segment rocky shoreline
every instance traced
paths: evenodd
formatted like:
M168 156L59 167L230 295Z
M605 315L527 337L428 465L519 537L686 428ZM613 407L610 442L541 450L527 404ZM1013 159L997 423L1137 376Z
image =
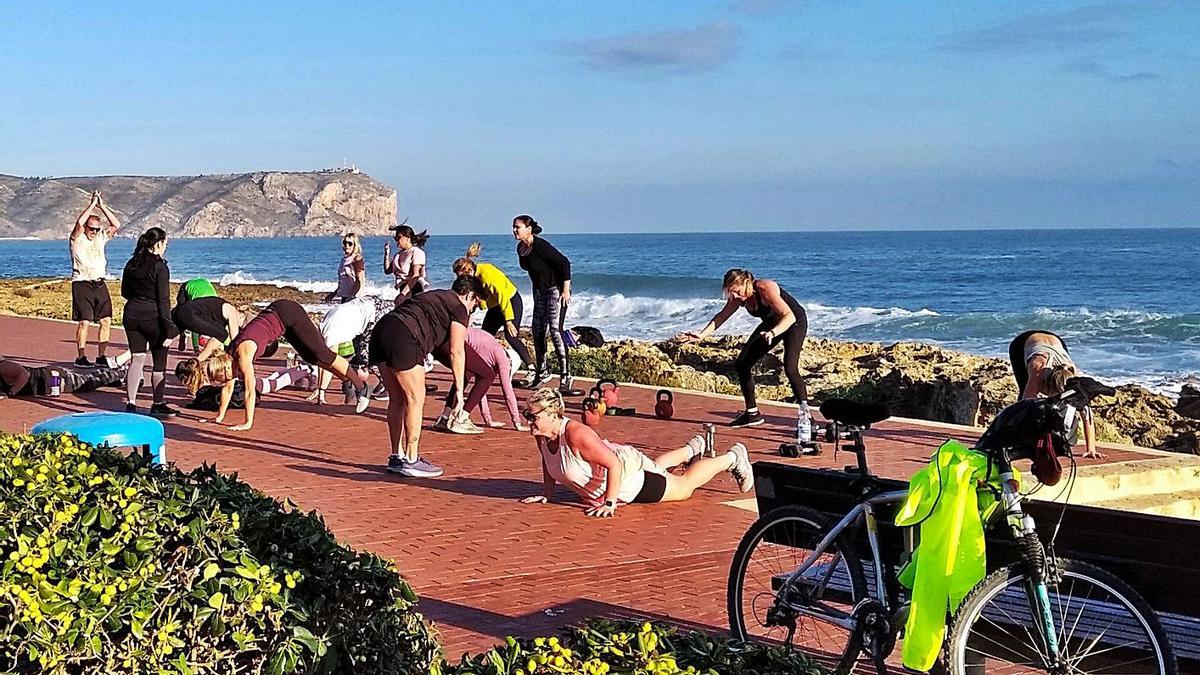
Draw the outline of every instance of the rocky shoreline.
M896 416L969 425L985 425L999 410L1016 400L1016 386L1007 360L969 354L922 343L904 342L889 344L808 339L799 366L807 373L810 397L815 404L834 396L886 402ZM745 337L722 336L691 344L670 340L655 342L625 340L606 343L596 348L582 347L572 350L572 367L577 376L610 377L625 382L738 395L733 365ZM1099 440L1200 455L1200 389L1186 385L1178 401L1135 385L1122 385L1114 398L1099 400L1094 407ZM70 315L69 282L64 279L0 279L0 313L68 319ZM284 297L308 304L321 303L323 295L285 287L258 285L222 285L221 295L235 304L248 306ZM782 372L781 347L762 359L756 370L758 396L764 400L786 401L791 394ZM124 308L117 281L109 281L117 323Z

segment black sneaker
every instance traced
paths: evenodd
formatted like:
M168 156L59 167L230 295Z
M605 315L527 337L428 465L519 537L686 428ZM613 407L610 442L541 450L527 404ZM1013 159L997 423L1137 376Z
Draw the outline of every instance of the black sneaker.
M390 473L407 474L407 470L410 465L403 456L389 455L388 462L385 470Z
M115 363L106 356L98 356L95 362L95 366L98 368L108 368L110 369L115 367Z
M137 408L135 404L131 402L127 402L125 405L125 413L138 413Z
M371 391L370 396L371 400L384 401L389 400L389 394L385 386L381 382Z
M535 389L546 383L550 378L550 374L543 371L532 371L523 384L524 388Z
M74 366L81 368L94 368L95 366L87 357L80 355L74 362Z
M744 411L727 425L732 428L737 428L755 426L763 424L765 420L759 412L750 412Z
M170 407L164 401L159 403L154 403L149 410L149 414L158 417L174 417L179 414L177 410Z

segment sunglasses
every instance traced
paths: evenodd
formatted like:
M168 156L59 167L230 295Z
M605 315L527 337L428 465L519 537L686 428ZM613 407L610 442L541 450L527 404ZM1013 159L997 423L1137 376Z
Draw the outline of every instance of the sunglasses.
M535 411L528 409L521 412L522 417L528 422L532 423L536 422L538 418L545 410L539 410Z
M350 247L354 245L354 242L350 241L343 241L342 243L343 247Z
M84 228L89 232L95 233L99 233L102 229L99 227L86 227L88 228Z

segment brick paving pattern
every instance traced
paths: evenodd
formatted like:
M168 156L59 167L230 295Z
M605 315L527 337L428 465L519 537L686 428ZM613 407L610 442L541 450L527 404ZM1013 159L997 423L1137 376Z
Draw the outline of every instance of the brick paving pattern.
M444 478L409 480L383 473L387 442L383 402L375 402L363 417L342 405L314 406L303 401L307 392L292 390L265 397L252 432L236 433L201 421L213 413L191 413L166 422L169 459L185 470L207 462L240 476L264 492L319 511L342 542L392 559L421 596L420 610L436 625L450 657L485 649L508 635L548 634L591 615L645 617L716 632L726 630L725 587L732 551L756 515L728 503L745 498L725 473L684 503L624 506L612 520L586 519L575 496L560 486L558 503L523 506L517 499L540 493L541 472L532 438L510 430L490 430L482 436L456 436L428 430L442 406L437 394L427 400L421 453L447 470ZM722 425L741 409L739 401L691 394L676 394L674 420L653 419L654 389L625 386L621 405L637 407L636 417L604 417L600 435L632 444L652 454L681 446L707 422ZM923 465L934 448L949 436L971 440L971 430L885 421L868 435L872 468L883 476L905 478ZM55 362L66 367L74 357L73 324L0 315L0 352L32 366ZM0 429L16 433L54 415L98 409L122 410L124 392L110 389L80 397L10 399L0 402ZM745 441L753 460L785 461L810 466L835 467L832 453L786 461L774 452L794 431L794 408L763 405L769 423L749 430L717 429L718 448ZM170 376L169 403L182 406L185 393ZM1111 449L1105 462L1129 459L1135 454ZM114 329L112 354L123 350L123 333ZM444 395L448 375L435 372L432 377ZM508 420L498 401L492 401L496 419ZM260 374L283 364L281 358L266 362ZM335 385L328 400L341 401Z

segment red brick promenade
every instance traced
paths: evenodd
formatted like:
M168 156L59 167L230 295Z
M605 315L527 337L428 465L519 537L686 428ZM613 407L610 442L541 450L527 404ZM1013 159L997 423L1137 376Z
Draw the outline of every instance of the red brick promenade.
M169 458L185 470L207 461L240 476L265 492L320 511L341 541L392 559L421 596L420 609L440 630L448 656L484 649L509 634L544 634L591 615L648 617L718 631L726 629L725 587L732 550L756 515L731 503L754 495L740 495L726 473L684 504L622 506L615 520L589 520L565 488L558 490L562 503L523 506L517 499L540 492L541 473L531 437L508 430L490 430L483 436L456 436L424 431L421 452L447 471L443 478L419 480L397 478L381 471L388 451L383 403L374 403L365 416L357 416L345 405L315 407L302 401L307 392L287 391L266 397L252 431L239 434L199 421L207 412L166 422ZM676 418L666 423L652 418L654 389L623 387L622 405L637 407L638 417L605 417L600 435L638 446L651 454L680 446L707 422L724 423L741 408L739 401L689 394L676 396ZM945 437L972 438L970 431L888 421L872 432L868 441L873 469L885 476L904 478L913 473ZM74 356L72 324L0 315L0 352L31 365L69 362ZM14 433L53 415L97 409L121 410L124 393L113 389L80 397L0 401L0 429ZM718 429L718 447L725 448L737 439L748 444L753 459L781 459L773 451L795 429L793 408L764 406L768 424L747 430ZM815 466L834 466L831 451L817 458L785 460ZM181 406L184 393L171 379L168 401ZM427 426L441 408L441 400L427 401ZM123 350L123 333L114 330L112 354ZM1126 459L1133 455L1112 450L1107 461ZM496 419L507 420L507 413L493 400ZM446 391L447 375L435 373L434 378Z

